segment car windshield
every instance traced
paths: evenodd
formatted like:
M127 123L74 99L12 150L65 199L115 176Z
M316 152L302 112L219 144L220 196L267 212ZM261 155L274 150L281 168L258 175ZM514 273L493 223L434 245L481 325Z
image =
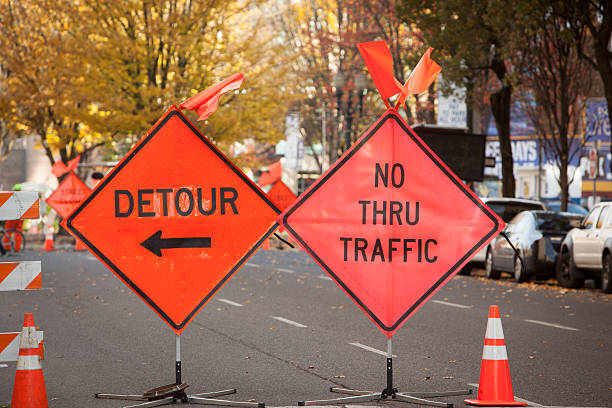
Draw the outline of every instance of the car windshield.
M542 205L536 204L517 202L487 202L486 205L494 212L501 217L503 221L507 223L515 217L519 213L523 211L534 210L543 210Z
M561 217L555 214L535 214L536 224L538 230L543 231L551 231L566 232L573 228L579 228L581 219L577 217Z
M577 214L586 215L588 214L588 210L581 206L573 203L568 203L567 212L575 213ZM547 205L550 210L559 212L561 209L561 202L556 201L558 202L549 202Z

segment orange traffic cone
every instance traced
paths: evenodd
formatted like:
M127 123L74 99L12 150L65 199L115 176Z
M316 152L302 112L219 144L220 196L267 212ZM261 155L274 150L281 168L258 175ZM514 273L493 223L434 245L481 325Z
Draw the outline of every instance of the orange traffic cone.
M266 238L263 244L263 249L266 250L270 250L270 246L269 239L268 237L267 240Z
M517 406L528 405L523 402L515 401L512 386L506 349L499 309L497 305L492 305L490 308L484 343L477 399L466 399L465 402L472 405L489 406Z
M78 239L76 239L75 244L75 250L77 251L81 251L86 250L86 248L84 244Z
M51 225L46 226L45 240L43 250L46 251L51 251L55 248L53 248L54 242L53 231L54 233L53 226Z
M30 313L25 313L23 328L20 340L20 346L16 369L11 405L12 408L48 408L48 403L41 362L39 354L39 346L35 328L33 315Z

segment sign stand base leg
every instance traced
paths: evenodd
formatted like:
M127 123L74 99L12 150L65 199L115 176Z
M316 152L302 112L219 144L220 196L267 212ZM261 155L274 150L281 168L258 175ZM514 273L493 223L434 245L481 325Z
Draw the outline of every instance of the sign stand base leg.
M124 408L149 407L153 407L174 404L178 402L193 404L225 406L236 407L259 408L264 408L265 404L261 402L246 402L215 399L215 397L237 393L237 389L232 389L188 395L184 391L189 385L181 382L182 372L182 365L180 357L180 336L176 335L176 362L175 367L176 383L156 388L139 395L111 394L102 394L98 393L94 394L94 398L140 401L147 401L142 403L123 407Z
M387 339L387 357L386 388L380 392L355 390L336 387L331 387L330 392L343 394L351 396L331 399L303 401L298 401L298 406L312 406L334 404L369 402L384 400L390 400L446 408L453 408L453 404L435 401L431 401L423 398L463 395L468 395L472 394L472 390L464 390L440 392L410 392L400 393L393 385L392 354L392 344L391 339Z

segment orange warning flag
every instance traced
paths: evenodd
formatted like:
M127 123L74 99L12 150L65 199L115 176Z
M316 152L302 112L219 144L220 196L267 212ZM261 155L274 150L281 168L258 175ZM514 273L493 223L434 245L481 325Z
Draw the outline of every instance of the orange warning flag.
M73 172L76 171L78 165L80 161L80 155L79 155L73 159L68 161L67 164L67 166L68 170Z
M75 158L67 162L67 165L62 162L61 160L54 163L51 170L54 175L59 178L64 174L70 172L74 172L76 169L80 160L80 155Z
M238 73L210 87L181 103L179 107L181 109L185 108L196 112L198 116L198 120L203 120L205 119L217 110L219 102L220 96L228 92L228 91L238 89L244 80L244 77L242 73Z
M358 44L358 48L363 59L368 69L381 96L385 100L399 93L400 89L395 80L393 73L393 59L390 51L385 41L372 41Z
M398 100L398 107L403 104L408 95L415 94L420 94L425 92L441 71L441 67L434 61L430 57L433 48L429 48L412 72L404 85L401 85L400 81L395 80L396 84L401 90L401 94Z
M53 174L57 177L61 176L69 171L67 166L66 166L61 160L54 163L51 170Z

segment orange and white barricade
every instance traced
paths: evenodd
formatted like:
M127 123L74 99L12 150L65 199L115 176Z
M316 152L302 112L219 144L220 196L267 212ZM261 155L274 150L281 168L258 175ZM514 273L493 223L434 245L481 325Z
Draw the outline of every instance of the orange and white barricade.
M0 263L0 291L26 290L37 289L41 289L42 284L41 261L23 261L21 262L6 262Z
M9 332L7 333L0 333L0 362L10 362L17 361L18 357L19 347L21 335L21 332ZM39 357L44 360L44 335L43 331L36 331L36 335L38 343Z
M0 221L8 220L29 219L35 219L39 218L39 197L37 192L21 191L12 191L10 192L4 191L0 193Z

